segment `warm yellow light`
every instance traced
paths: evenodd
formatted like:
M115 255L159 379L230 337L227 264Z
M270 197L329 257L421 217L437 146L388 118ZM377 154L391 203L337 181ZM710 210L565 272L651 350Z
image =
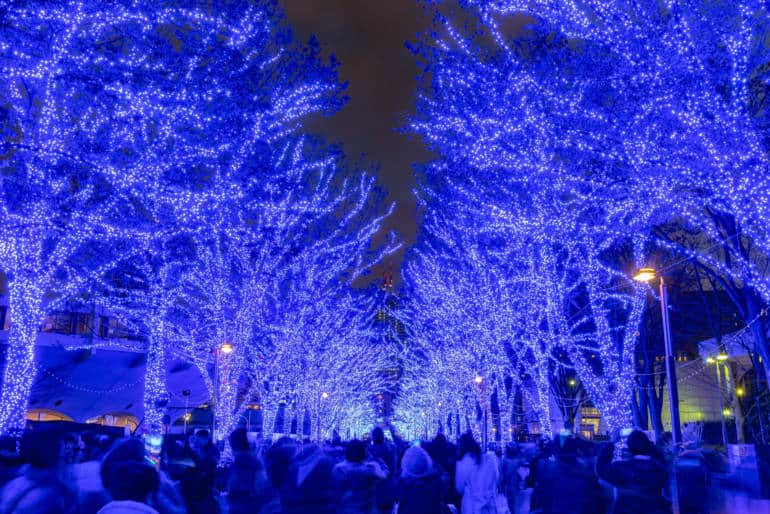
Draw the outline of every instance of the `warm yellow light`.
M481 384L483 381L483 377L479 375L474 378L474 382L477 384Z
M228 343L223 343L220 347L220 351L225 354L229 354L233 352L234 351L234 347L231 343L227 342Z
M713 364L717 361L715 359L711 357L707 357L706 362L709 364Z
M744 396L745 392L744 388L740 387L736 388L736 395L740 397Z
M653 268L640 268L637 272L633 277L634 280L642 282L648 282L654 280L656 277L656 270Z
M324 391L324 392L321 393L321 398L325 399L329 397L329 393Z
M724 408L723 411L723 415L726 416L730 416L731 412L732 411L728 408Z
M716 358L717 361L725 361L729 359L729 357L726 353L722 352L723 353L718 354Z
M576 384L576 382L574 378L570 378L568 383L570 384L568 385L574 387Z
M191 419L192 418L191 413L186 413L184 416L184 420L189 422Z

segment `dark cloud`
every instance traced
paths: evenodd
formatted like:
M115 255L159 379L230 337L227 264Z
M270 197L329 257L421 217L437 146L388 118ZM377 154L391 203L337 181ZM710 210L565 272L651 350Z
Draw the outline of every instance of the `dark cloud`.
M418 71L415 60L404 47L404 41L413 39L428 26L429 19L415 0L280 0L290 22L302 39L316 34L323 47L341 61L340 78L349 81L350 103L336 116L319 120L312 129L318 130L332 142L342 142L348 156L355 159L363 153L369 161L380 163L379 182L389 193L389 198L397 203L397 209L387 227L397 231L407 246L413 242L417 229L415 205L411 192L414 183L412 163L429 159L429 154L420 142L396 132L413 108L416 76ZM387 266L398 270L402 254L392 257Z

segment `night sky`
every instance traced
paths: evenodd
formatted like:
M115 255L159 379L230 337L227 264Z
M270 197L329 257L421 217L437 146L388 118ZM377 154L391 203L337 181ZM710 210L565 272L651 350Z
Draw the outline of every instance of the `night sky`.
M324 118L309 130L322 133L330 142L342 143L346 154L355 161L363 153L368 161L380 164L379 178L381 186L389 192L389 199L397 203L397 210L386 227L398 232L406 247L413 242L417 228L415 205L411 192L414 181L412 177L412 163L427 160L431 157L420 141L398 133L396 129L404 125L406 116L413 110L417 70L416 62L404 46L405 40L412 40L428 26L429 19L415 0L279 0L299 38L305 40L311 35L315 35L325 50L335 55L341 62L340 76L343 81L349 81L350 102L336 116ZM386 269L392 267L397 282L403 251L385 263ZM381 275L383 268L377 268L374 276Z

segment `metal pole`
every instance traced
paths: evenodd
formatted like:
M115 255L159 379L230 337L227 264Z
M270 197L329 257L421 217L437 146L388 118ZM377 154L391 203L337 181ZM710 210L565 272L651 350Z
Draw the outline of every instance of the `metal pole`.
M676 378L676 366L672 348L672 343L668 305L667 289L664 278L660 276L660 291L664 338L666 358L666 374L670 414L672 429L672 438L675 445L682 442L682 437L679 410L678 389Z
M216 433L217 425L217 410L219 395L219 349L215 350L214 375L214 389L212 397L212 406L211 410L212 416L212 440L217 441Z
M719 361L716 361L717 380L718 386L718 391L720 410L723 445L726 451L728 446L727 439L727 435L726 426L723 403L721 384L721 380L720 365Z
M754 397L755 397L755 405L756 405L759 423L761 439L762 439L762 444L767 444L765 438L765 432L762 413L761 409L760 396L761 389L758 374L761 370L756 366L757 362L752 356L752 364L754 367L754 375L756 390Z
M734 380L731 379L731 375L736 378L737 374L732 372L729 361L725 363L725 382L727 389L728 397L730 401L733 412L735 424L737 441L738 444L744 444L745 440L742 429L743 423L743 415L741 403L737 393L737 385Z
M185 413L183 417L184 423L184 431L185 437L187 434L188 425L189 399L189 394L184 394L187 391L183 391L184 397L185 395Z

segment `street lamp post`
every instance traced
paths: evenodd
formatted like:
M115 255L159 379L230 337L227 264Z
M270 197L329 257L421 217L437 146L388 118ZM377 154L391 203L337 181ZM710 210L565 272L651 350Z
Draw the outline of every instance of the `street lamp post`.
M488 437L487 433L488 427L487 400L486 393L486 389L483 377L481 375L477 375L474 379L474 381L480 388L482 401L483 413L483 437L482 435L483 452L487 452Z
M188 422L192 419L189 410L189 397L191 393L191 390L187 389L182 391L182 393L185 399L185 413L183 417L184 423L184 431L185 437L187 434Z
M329 393L325 391L319 395L318 403L317 416L317 439L320 445L321 439L321 400L329 398Z
M212 435L215 441L219 441L224 439L224 435L219 434L221 427L218 419L217 412L221 410L220 401L220 368L221 364L219 361L222 355L227 356L233 353L234 347L232 343L228 342L224 342L215 350L214 371L214 388L215 388L213 401L212 418Z
M715 359L710 357L707 358L707 363L711 364L715 364L716 369L718 390L720 415L721 423L723 447L727 450L728 443L726 423L725 416L726 418L726 410L724 406L721 385L721 380L720 363L727 360L728 356L724 353L720 353Z
M670 415L672 428L672 438L675 445L681 443L682 439L679 408L678 391L676 376L675 359L673 354L668 305L667 285L662 274L659 278L659 289L663 327L664 338L667 388L668 394ZM634 280L645 282L649 282L655 279L657 275L655 268L642 268L633 276Z

